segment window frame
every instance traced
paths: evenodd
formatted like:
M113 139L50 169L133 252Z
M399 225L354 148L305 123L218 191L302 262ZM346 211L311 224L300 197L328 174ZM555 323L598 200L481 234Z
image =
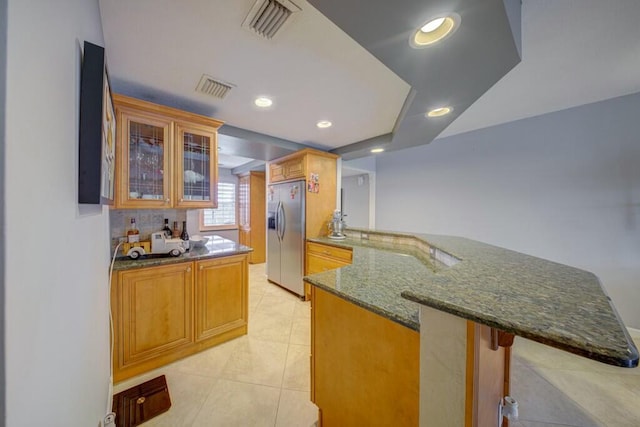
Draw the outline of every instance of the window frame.
M221 181L216 185L225 184L229 184L234 186L234 208L235 212L234 215L234 224L229 224L210 226L205 225L204 222L205 210L215 210L219 208L212 209L214 208L199 209L199 231L204 232L209 231L235 230L239 229L238 216L239 213L238 208L238 187L239 187L237 182L231 182ZM220 190L218 187L218 197L220 194Z

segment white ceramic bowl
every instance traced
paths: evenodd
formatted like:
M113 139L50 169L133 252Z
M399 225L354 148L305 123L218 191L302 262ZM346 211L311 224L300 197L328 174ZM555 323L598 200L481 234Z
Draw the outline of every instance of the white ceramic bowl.
M198 235L194 235L190 237L190 246L193 247L204 247L207 242L209 241L209 237L205 236Z

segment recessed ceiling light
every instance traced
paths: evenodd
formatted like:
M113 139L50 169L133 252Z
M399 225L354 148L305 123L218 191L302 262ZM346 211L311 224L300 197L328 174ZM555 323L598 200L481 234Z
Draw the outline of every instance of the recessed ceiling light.
M445 17L442 17L431 20L420 28L420 31L427 33L434 31L440 27L444 22L446 18Z
M263 96L262 96L255 99L254 102L255 105L262 108L270 107L273 103L273 102L270 98Z
M415 32L410 39L410 45L415 48L424 48L442 40L449 36L459 27L460 21L460 16L455 13L451 13L451 14L434 18L428 21Z
M323 121L318 121L316 125L317 127L322 129L323 128L327 128L332 126L332 122L325 120L321 120Z
M384 148L375 148L370 150L371 153L380 153L385 151Z
M425 114L428 117L440 117L448 114L453 110L452 107L440 107L431 110Z

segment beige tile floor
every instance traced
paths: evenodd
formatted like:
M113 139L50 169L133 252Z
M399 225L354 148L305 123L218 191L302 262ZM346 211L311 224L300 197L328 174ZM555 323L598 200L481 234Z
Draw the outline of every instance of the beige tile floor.
M249 313L249 334L245 336L116 385L116 393L162 374L166 375L172 401L171 410L143 424L150 427L157 426L175 427L188 426L224 427L247 426L310 427L317 419L317 408L309 401L310 305L266 280L264 264L250 266ZM511 427L560 427L564 426L591 427L640 427L640 369L627 369L612 367L517 337L514 345L512 394L520 403L520 420ZM632 332L636 345L640 346L640 330Z
M511 394L519 401L520 422L512 423L512 427L552 427L569 426L588 427L599 426L622 427L640 427L640 368L627 369L615 367L594 361L527 340L516 337L514 344ZM640 330L629 330L637 347L640 347Z

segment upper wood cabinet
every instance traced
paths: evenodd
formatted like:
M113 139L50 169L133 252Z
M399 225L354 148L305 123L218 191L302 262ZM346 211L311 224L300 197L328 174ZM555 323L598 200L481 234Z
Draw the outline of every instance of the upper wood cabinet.
M239 217L239 243L246 246L253 248L253 252L249 254L249 263L263 263L266 259L266 231L265 229L266 223L265 190L266 186L264 172L255 172L253 171L240 175L239 180L238 205Z
M294 179L305 178L306 174L307 155L299 152L294 154L294 158L286 158L286 160L279 160L274 163L270 163L270 182L272 183Z
M118 130L116 145L116 187L115 208L217 208L217 130L223 123L217 120L168 107L120 95L114 95Z

